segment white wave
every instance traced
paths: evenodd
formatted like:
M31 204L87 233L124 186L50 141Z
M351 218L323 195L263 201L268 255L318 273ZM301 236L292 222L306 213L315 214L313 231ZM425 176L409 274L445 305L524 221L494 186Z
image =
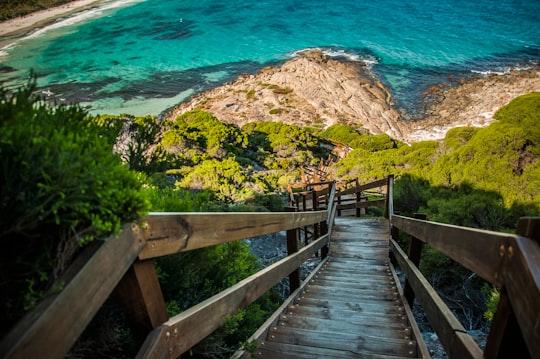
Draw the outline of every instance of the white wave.
M323 48L315 47L313 48L308 48L295 51L291 53L291 57L297 57L302 53L314 50L320 50L324 54L329 57L334 58L345 58L351 61L359 62L363 62L366 66L370 67L379 63L374 56L368 55L364 56L364 57L358 54L353 53L349 53L342 49Z
M499 76L508 74L510 72L510 68L508 68L501 71L487 70L482 71L480 70L471 70L472 73L478 74L485 77L493 75L499 75Z
M0 49L0 58L3 57L8 56L11 50L16 47L16 43L11 43L1 48Z

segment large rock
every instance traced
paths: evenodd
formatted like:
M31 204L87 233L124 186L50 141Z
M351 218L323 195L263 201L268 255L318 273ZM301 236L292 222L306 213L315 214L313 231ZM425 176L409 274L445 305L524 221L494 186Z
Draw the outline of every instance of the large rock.
M297 57L276 68L267 67L256 74L245 74L235 81L195 96L188 101L176 106L164 115L169 119L196 108L209 111L222 121L239 125L257 121L277 121L290 124L326 127L339 123L362 126L372 134L385 133L396 139L409 143L417 141L443 139L449 129L461 126L486 126L494 121L493 115L497 109L507 104L517 96L540 90L540 71L537 64L526 70L512 70L505 74L481 76L466 80L453 80L454 84L440 84L426 94L425 116L421 119L413 122L403 121L393 105L390 93L372 74L363 62L331 59L319 50L306 50Z
M174 108L166 116L172 118L196 108L201 108L212 113L222 121L242 125L248 122L261 121L276 121L303 126L307 125L328 126L339 123L354 125L361 125L370 132L374 134L386 133L395 138L402 138L398 112L392 107L389 93L370 73L363 63L358 62L334 60L326 56L319 50L311 50L300 53L298 57L287 62L278 68L266 68L254 75L243 75L235 81L198 95Z
M489 74L472 78L468 80L459 80L455 86L439 86L425 96L430 105L426 109L424 119L406 125L401 124L406 141L411 142L431 139L438 140L443 138L448 130L452 128L464 126L485 127L494 121L493 115L501 107L507 104L516 97L533 92L540 91L540 71L536 65L526 70L519 70L513 69L504 74Z

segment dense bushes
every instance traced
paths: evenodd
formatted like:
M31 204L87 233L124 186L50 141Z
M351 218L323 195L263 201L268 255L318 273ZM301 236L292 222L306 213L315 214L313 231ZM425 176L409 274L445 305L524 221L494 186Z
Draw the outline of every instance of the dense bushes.
M486 128L463 127L450 130L442 142L426 141L404 146L398 143L392 148L386 140L387 146L371 146L378 141L360 142L361 134L353 141L359 145L344 159L337 164L336 174L343 178L359 178L362 183L391 174L396 175L397 206L409 214L420 210L428 214L432 219L443 222L490 229L514 228L519 216L536 215L540 212L540 110L540 93L533 93L516 99L495 114L497 121ZM341 128L340 133L347 132Z
M96 238L104 238L111 233L117 233L124 222L137 218L149 208L141 191L141 176L129 170L112 151L112 145L103 134L103 129L77 106L64 106L52 107L32 96L34 85L32 84L12 95L0 89L0 155L2 163L0 170L0 240L3 246L0 263L0 286L2 309L2 332L43 297L53 282L67 266L77 249Z
M321 155L321 150L318 146L318 138L307 131L296 126L273 122L250 123L241 128L221 122L209 113L199 110L195 110L184 114L173 121L165 123L163 136L160 146L166 151L169 168L168 173L176 177L178 187L182 188L201 189L214 191L218 199L228 202L248 201L258 195L285 188L289 182L298 179L300 172L298 168L318 163Z

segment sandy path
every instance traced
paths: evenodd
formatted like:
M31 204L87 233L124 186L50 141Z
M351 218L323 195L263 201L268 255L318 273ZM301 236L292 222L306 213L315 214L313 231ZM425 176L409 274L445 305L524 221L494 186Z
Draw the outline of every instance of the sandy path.
M103 2L105 0L77 0L72 2L56 7L36 12L23 17L12 19L6 21L0 22L0 45L6 45L5 42L12 40L17 37L27 33L33 29L47 25L54 22L60 17L64 17L91 7Z

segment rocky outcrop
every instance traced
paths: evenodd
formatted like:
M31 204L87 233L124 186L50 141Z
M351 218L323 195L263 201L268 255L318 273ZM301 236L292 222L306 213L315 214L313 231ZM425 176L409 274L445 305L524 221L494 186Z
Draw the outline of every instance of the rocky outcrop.
M211 112L222 121L241 125L248 122L261 121L276 121L304 126L309 125L325 127L339 123L354 125L360 125L373 134L386 133L395 138L402 138L399 120L399 113L392 107L390 94L370 73L362 62L335 60L326 56L319 50L308 50L277 68L265 68L255 75L243 75L235 81L198 95L172 109L165 117L173 118L195 108L201 108Z
M402 123L402 128L405 135L405 139L409 142L425 140L438 140L443 138L448 130L457 127L466 126L485 127L494 121L493 115L501 107L509 103L512 99L528 93L540 91L540 70L537 65L527 70L512 70L504 74L491 74L472 78L468 80L460 80L454 85L441 85L433 89L430 93L426 94L426 101L430 104L427 108L423 119L406 125Z
M390 91L379 82L362 62L332 59L315 49L301 52L298 57L286 62L280 67L268 67L255 74L245 74L235 81L200 94L166 112L165 117L172 118L196 108L207 110L226 123L234 123L240 126L248 122L263 121L276 121L303 126L309 125L323 128L339 123L362 127L373 134L385 133L396 139L409 143L417 141L442 139L450 128L462 126L486 126L492 122L495 111L520 95L540 90L540 70L537 65L527 70L512 70L506 74L481 76L467 80L457 80L452 84L440 84L426 94L425 118L409 123L402 119L399 112L393 105Z

